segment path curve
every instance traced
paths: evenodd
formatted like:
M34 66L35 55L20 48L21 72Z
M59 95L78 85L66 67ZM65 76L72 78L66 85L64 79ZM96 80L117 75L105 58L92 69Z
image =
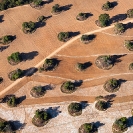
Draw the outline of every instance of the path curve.
M33 67L37 68L41 65L42 65L46 58L50 58L56 54L64 48L76 40L80 38L83 34L79 34L81 35L79 35L73 38L72 39L65 43L60 47L56 49L56 50L46 57L35 66ZM0 96L4 94L4 93L8 91L14 86L18 83L25 79L27 77L22 77L24 78L21 78L15 81L10 85L4 89L4 90L0 92ZM114 27L114 24L113 24L110 26L106 27L97 29L89 32L85 33L84 34L92 34L106 30ZM133 22L133 19L128 19L130 20L122 21L120 21L124 24L129 23L129 22Z

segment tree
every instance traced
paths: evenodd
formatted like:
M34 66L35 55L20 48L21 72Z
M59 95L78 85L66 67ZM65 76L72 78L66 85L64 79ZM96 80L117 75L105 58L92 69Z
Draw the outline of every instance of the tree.
M98 20L101 27L106 27L108 25L110 17L109 14L103 13L105 14L101 14L99 17L99 20Z
M33 3L37 6L41 5L42 4L42 0L33 0Z
M81 13L83 12L79 13L76 17L76 19L82 21L86 19L87 19L87 17L86 13Z
M59 4L55 4L52 8L52 13L56 13L60 12L60 5Z
M58 39L61 41L66 42L68 39L70 35L69 36L69 32L60 32L58 35Z
M7 105L11 107L15 107L17 104L17 98L15 96L11 96L7 102Z
M114 30L116 34L120 34L124 33L125 29L123 23L116 23L114 29Z
M102 10L103 10L107 11L112 8L112 3L108 1L104 4L103 3Z
M132 18L133 18L133 9L129 9L127 12L127 17Z

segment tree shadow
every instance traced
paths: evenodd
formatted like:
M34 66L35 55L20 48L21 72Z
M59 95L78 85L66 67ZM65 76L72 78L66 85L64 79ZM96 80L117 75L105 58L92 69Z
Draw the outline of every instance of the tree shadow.
M61 6L60 9L62 11L66 11L70 9L72 9L70 8L74 5L71 4L67 4L69 5Z
M40 28L45 26L47 24L44 22L36 22L35 25L36 29Z
M80 34L80 31L76 31L78 32L69 32L70 37L74 37Z
M0 52L2 52L8 48L10 46L8 45L6 46L1 46L0 48Z
M26 125L26 123L22 123L19 121L15 121L9 120L11 121L8 121L11 126L13 131L15 131L19 130L24 129L24 128Z
M127 82L127 80L121 79L118 80L120 85L126 82Z
M85 109L88 105L89 107L88 101L81 101L80 103L82 107L82 109Z
M90 34L89 37L90 42L91 41L95 39L96 37L96 35L94 34Z
M128 120L128 127L129 127L133 126L133 116L127 118Z
M51 84L44 86L41 88L45 91L49 90L53 90L55 87L55 85Z
M115 95L117 94L112 94L104 96L104 99L108 101L110 101L117 96Z
M0 23L4 22L3 17L4 19L4 15L0 15Z
M92 63L90 62L85 62L84 65L84 69L86 69L92 65Z
M132 29L133 27L133 23L129 22L130 23L124 24L124 26L125 30L130 29Z
M126 19L127 18L127 14L119 14L114 16L110 19L110 23L113 23L121 21Z
M98 128L106 124L99 122L101 121L98 121L93 124Z
M120 58L127 55L128 54L125 54L121 55L113 55L112 58L112 63L115 65L123 60L120 59Z
M23 103L21 102L23 101L26 99L26 95L25 95L23 96L22 96L18 98L17 99L17 104Z
M31 76L36 72L37 72L38 69L34 67L30 67L32 68L29 68L23 71L23 75L21 76L26 76L27 77Z
M81 86L83 82L83 80L75 80L74 82L74 86L77 87Z
M113 1L112 3L111 1L112 8L113 8L118 5L118 2L117 1Z
M44 110L49 113L52 119L53 118L54 118L58 116L61 112L59 109L61 107L59 106L55 107L49 107L48 109Z
M48 1L44 1L43 0L44 4L49 4L53 2L55 0L46 0Z
M88 18L94 15L91 13L84 13L86 14L86 18Z
M20 55L23 61L31 60L35 58L35 56L39 55L38 54L38 51L31 51L33 52L25 53L21 53Z
M46 20L50 19L52 16L51 14L50 16L46 16L45 19Z

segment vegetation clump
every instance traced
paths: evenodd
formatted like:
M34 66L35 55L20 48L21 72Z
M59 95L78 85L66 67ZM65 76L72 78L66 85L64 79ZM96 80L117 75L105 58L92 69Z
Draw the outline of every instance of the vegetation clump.
M114 27L114 31L116 35L117 34L120 35L124 33L125 31L124 25L121 23L116 23Z
M34 117L32 118L32 122L35 126L40 127L41 127L47 124L50 118L50 114L48 112L41 110L37 109L39 110L36 110Z
M133 9L129 9L127 12L127 17L129 18L133 18Z
M73 93L76 89L76 88L73 82L69 81L64 82L61 86L61 91L64 93Z
M97 110L104 111L107 109L107 102L103 100L98 100L95 105L95 107Z
M9 8L11 8L22 5L28 4L34 1L32 0L2 0L0 4L0 11L5 10Z
M69 32L60 32L58 35L59 42L60 41L64 42L68 41L69 37L70 38Z
M114 78L111 79L106 81L104 85L104 89L108 92L112 93L118 91L118 90L120 86L120 84L118 80Z
M98 130L96 126L92 123L84 123L84 124L80 126L79 131L79 133L97 133L97 129Z
M12 127L9 122L4 120L5 119L0 118L0 132L3 133L12 133L13 132Z
M37 19L38 22L44 22L46 19L46 17L42 15L43 16L39 16Z
M133 40L125 40L124 45L129 51L133 51Z
M133 70L133 63L130 63L129 68L129 70Z
M23 73L23 70L19 69L15 69L17 70L11 71L8 75L9 79L13 81L14 81L21 77Z
M80 103L72 102L74 103L71 103L68 107L68 111L71 116L78 116L82 114L82 107Z
M45 92L45 91L42 86L36 86L32 88L30 92L30 93L33 97L38 98L44 96Z
M3 45L11 43L13 41L13 37L11 35L7 35L0 38L0 43L4 44Z
M103 55L104 56L100 56L96 59L95 63L97 67L101 69L108 70L112 68L113 66L113 60L111 56Z
M8 97L7 104L9 107L16 107L17 105L17 98L13 95L14 96Z
M58 60L56 59L46 59L44 62L43 67L40 68L40 72L43 71L51 71L55 70L58 65Z
M86 20L87 18L87 14L85 13L79 13L76 17L77 20L82 21Z
M23 31L25 34L29 33L30 34L34 32L35 32L36 29L35 24L34 22L30 21L28 22L23 22L22 27Z
M121 133L125 132L128 128L128 119L126 117L122 117L118 119L114 122L114 123L112 127L112 129L113 133Z
M42 0L32 0L32 3L31 1L30 5L32 8L41 9L43 7Z
M102 10L103 10L107 11L112 9L113 7L112 3L108 1L104 4L103 3Z
M21 62L22 60L19 52L14 52L16 53L13 53L9 56L8 56L7 60L8 58L8 62L12 65L15 65Z
M96 21L96 25L100 27L104 27L108 26L110 18L109 14L103 13L105 14L102 14L100 15L98 20Z
M52 9L51 13L55 15L59 14L61 11L60 5L59 4L55 4L52 8Z
M77 63L76 66L77 69L81 71L85 70L85 64L83 63Z

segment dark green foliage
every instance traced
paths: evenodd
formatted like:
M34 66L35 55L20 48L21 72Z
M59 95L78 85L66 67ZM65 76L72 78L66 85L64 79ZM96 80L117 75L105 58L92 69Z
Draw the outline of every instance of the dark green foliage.
M112 3L108 1L104 4L103 3L102 9L105 10L110 10L108 9L112 8Z
M131 40L125 40L125 46L129 51L133 51L133 41Z
M69 32L61 32L58 34L58 38L59 40L64 42L67 41L68 37L69 39Z
M130 63L129 68L129 70L133 70L133 63Z
M107 103L105 101L101 100L99 100L95 105L96 109L101 110L99 111L103 111L107 109Z
M41 93L43 91L41 86L35 86L37 87L33 87L33 90L38 93Z
M54 60L52 59L46 59L44 63L46 63L48 65L54 65Z
M84 126L84 130L89 133L92 132L93 128L93 124L91 123L85 123Z
M71 103L69 106L71 111L73 112L77 112L81 110L81 106L80 103Z
M110 81L109 79L110 86L113 87L118 87L118 81L115 79L111 79Z
M21 76L23 72L21 69L16 69L18 70L15 70L9 73L9 78L14 81L15 80L21 77Z
M12 53L9 57L8 55L8 61L11 61L16 62L16 63L21 61L20 54L19 52L14 52L16 53Z
M45 20L45 16L39 16L37 19L38 22L43 22Z
M12 133L12 128L10 124L8 124L10 123L0 118L0 132L3 133Z
M105 14L101 14L99 17L99 22L101 27L106 27L108 24L110 18L109 14L103 13Z
M64 86L65 89L70 90L74 90L75 88L74 83L70 82L72 81L68 81L66 82L65 82L63 86Z
M79 13L78 15L85 18L86 17L86 13Z
M35 115L35 117L43 120L46 121L49 119L49 114L45 111L36 110Z
M52 8L52 12L56 12L54 13L59 12L60 12L60 8L59 4L55 4Z
M32 33L35 29L35 23L31 21L27 22L23 22L22 27L23 27L23 31L25 31L27 33Z
M7 105L13 107L15 107L17 104L17 98L14 96L10 97L11 98L7 101Z
M127 12L127 17L132 18L133 18L133 9L129 9Z
M88 41L89 39L89 35L82 35L81 40L82 41Z
M2 2L0 4L0 10L3 11L1 10L6 10L6 9L15 7L21 5L29 4L30 3L34 1L32 0L2 0Z
M1 40L0 43L5 44L6 44L10 43L13 39L11 35L7 35L5 36L4 36L1 38L0 39Z
M82 71L83 69L84 71L85 67L84 63L77 63L77 68Z
M42 4L42 0L33 0L33 3L37 6L41 5Z
M114 122L113 127L114 129L120 132L121 131L125 131L125 130L127 127L127 123L128 121L126 117L121 117L123 118L118 119Z
M116 34L120 34L124 32L125 30L124 25L121 23L116 23L114 28L116 29L114 29Z

